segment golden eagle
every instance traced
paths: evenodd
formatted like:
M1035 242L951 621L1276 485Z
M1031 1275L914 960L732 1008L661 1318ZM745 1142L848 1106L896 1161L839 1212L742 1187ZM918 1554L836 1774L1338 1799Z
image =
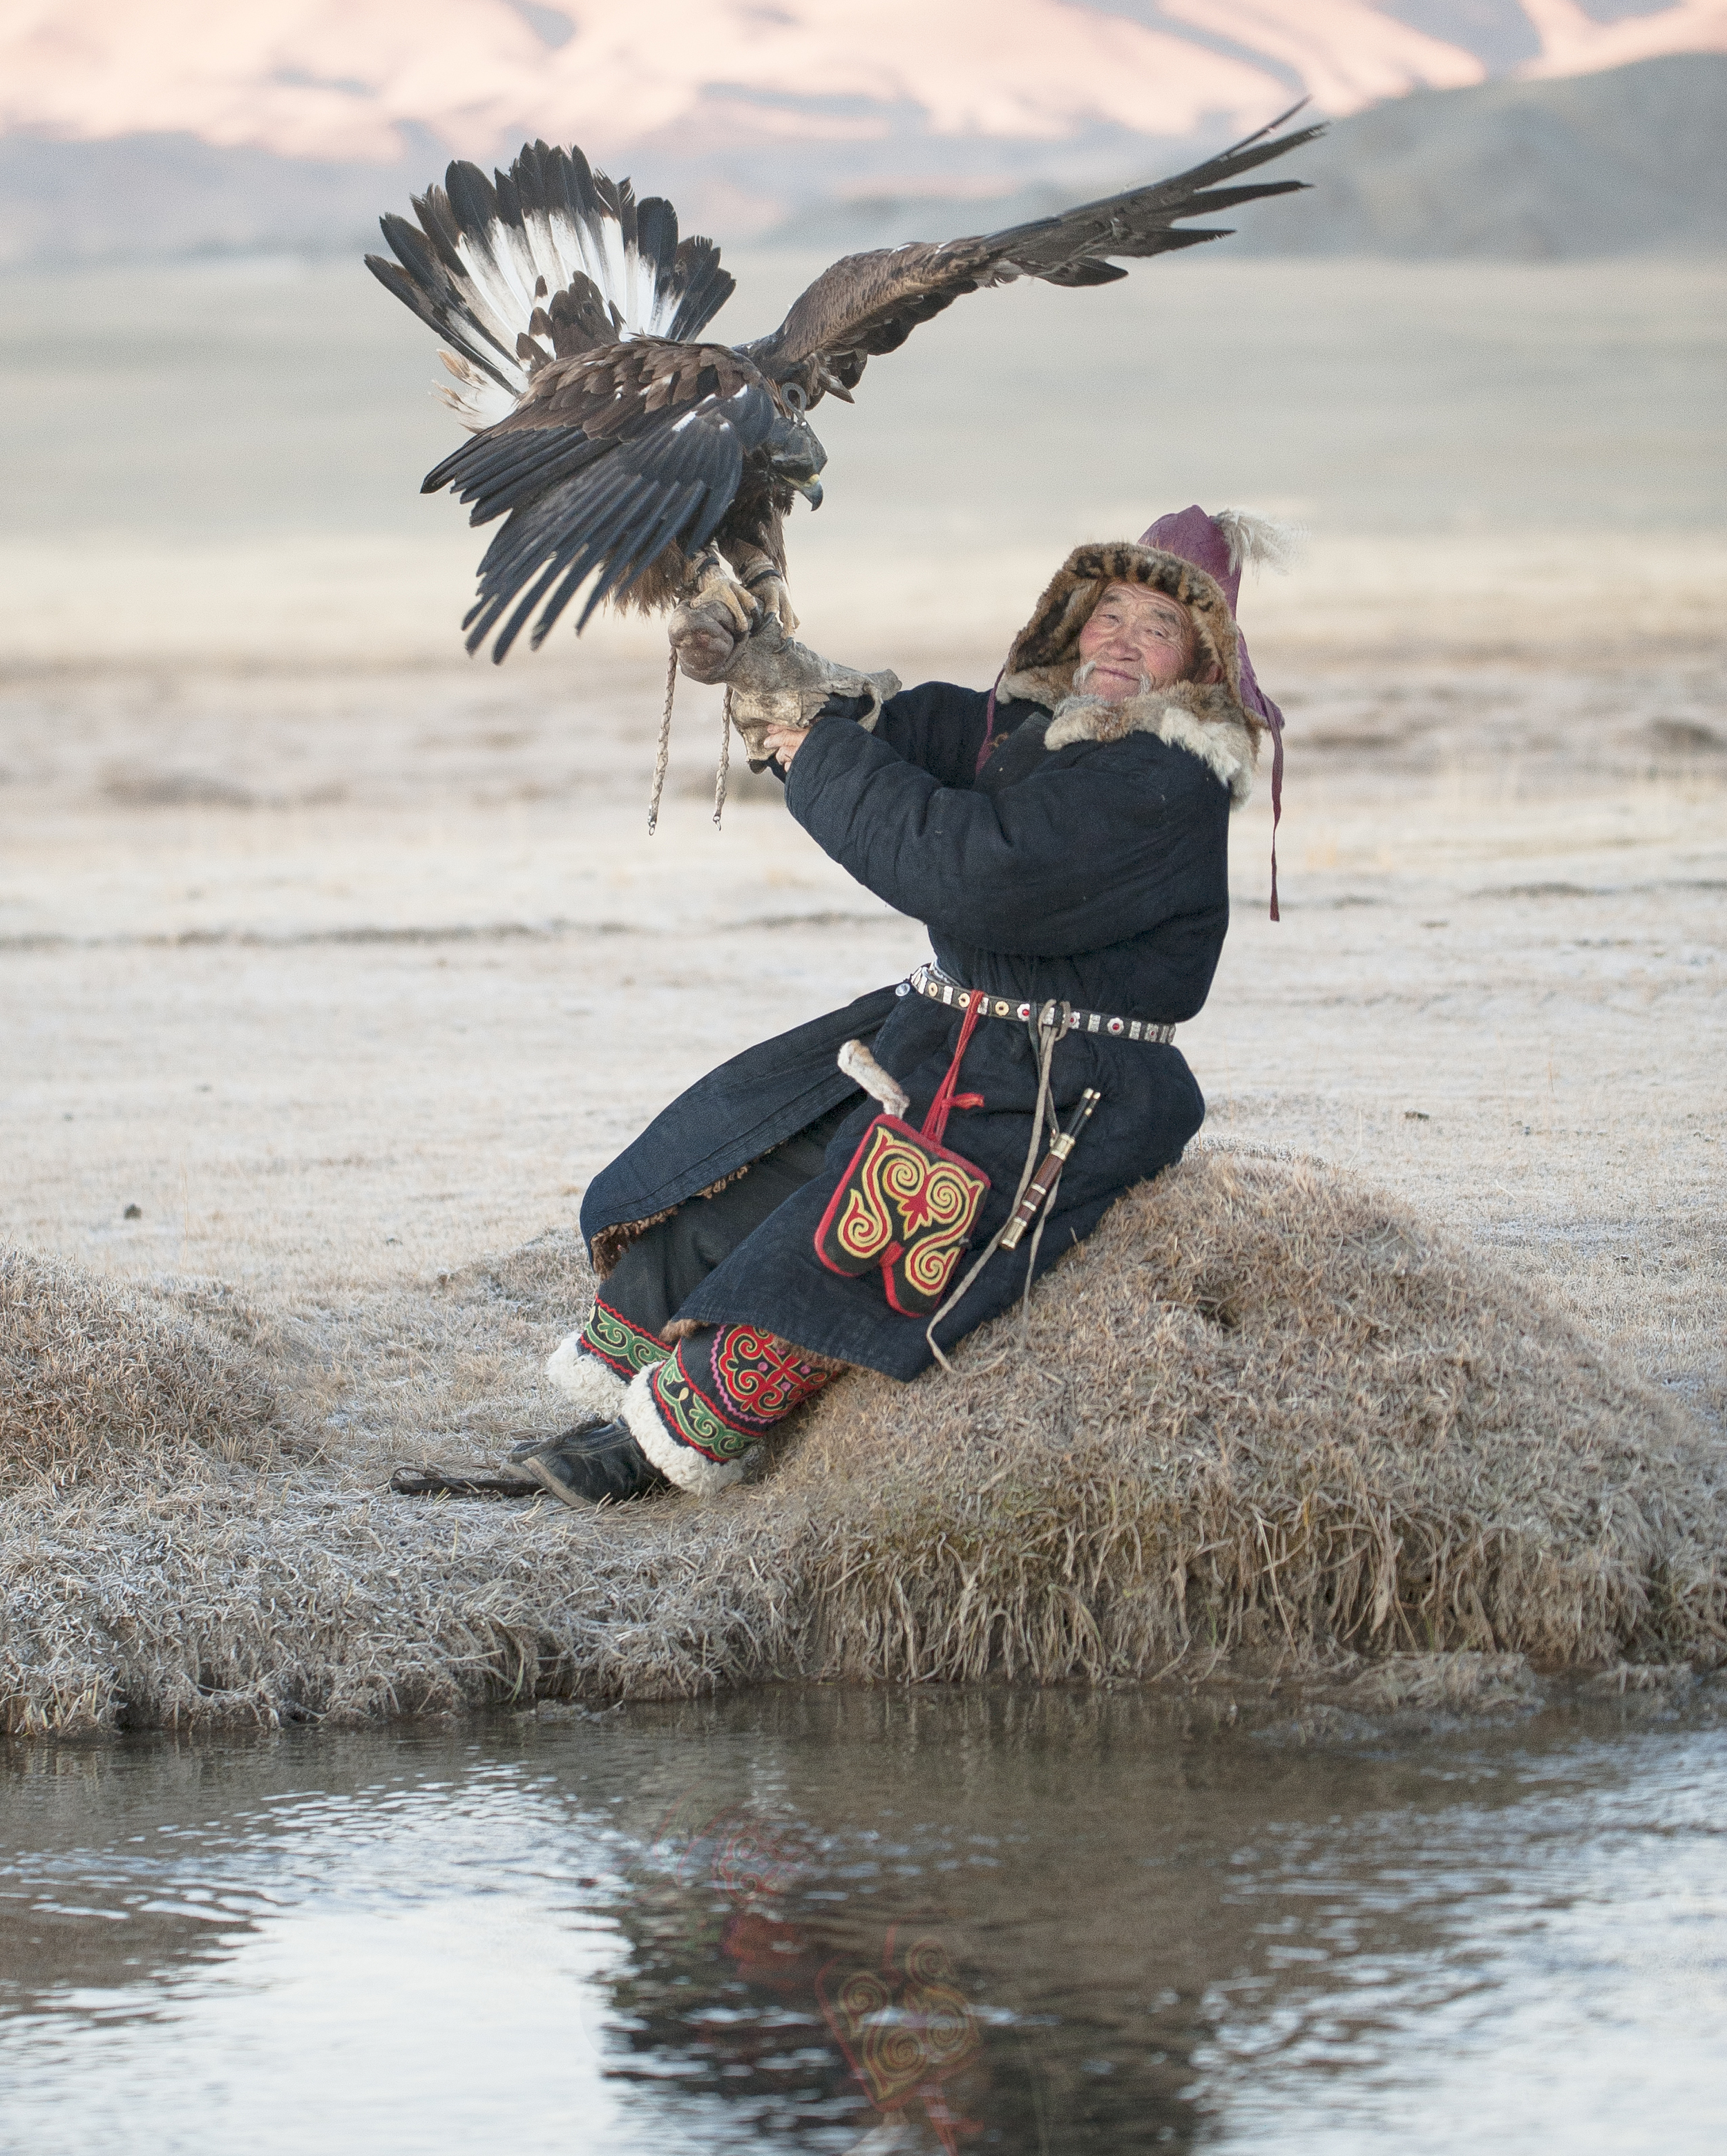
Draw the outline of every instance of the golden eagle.
M710 239L680 239L674 208L590 167L580 151L532 144L491 181L471 162L451 163L444 184L412 198L419 227L392 213L380 221L395 260L367 255L372 272L451 348L439 356L461 387L443 393L472 436L425 478L421 491L457 490L475 526L506 518L481 559L477 600L463 623L470 654L491 637L498 662L538 610L531 642L537 649L588 578L595 576L578 629L607 598L655 610L702 591L728 603L744 627L758 605L796 625L786 589L783 521L799 492L818 505L825 454L807 414L828 393L849 402L871 357L887 353L964 294L1028 276L1064 287L1103 285L1128 274L1111 257L1145 257L1227 236L1225 228L1176 229L1179 222L1303 187L1293 180L1233 184L1239 176L1314 138L1318 126L1278 135L1298 107L1230 149L1175 177L990 234L851 254L824 270L769 335L740 346L702 341L702 333L735 287Z

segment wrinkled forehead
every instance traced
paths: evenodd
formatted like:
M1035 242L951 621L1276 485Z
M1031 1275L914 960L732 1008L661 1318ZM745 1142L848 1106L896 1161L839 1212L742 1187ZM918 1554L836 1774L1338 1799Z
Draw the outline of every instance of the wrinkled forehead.
M1177 600L1154 587L1112 581L1107 584L1098 599L1094 612L1115 605L1131 615L1166 617L1190 626L1192 619L1188 608Z
M1119 584L1109 583L1097 594L1097 603L1091 609L1090 621L1095 621L1103 613L1128 629L1149 629L1155 625L1180 629L1185 634L1192 633L1192 615L1180 602L1152 584Z

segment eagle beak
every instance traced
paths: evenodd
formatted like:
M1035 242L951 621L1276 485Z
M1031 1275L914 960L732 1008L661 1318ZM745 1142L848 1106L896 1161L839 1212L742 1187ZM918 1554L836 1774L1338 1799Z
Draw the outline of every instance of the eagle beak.
M819 509L824 498L823 488L819 479L812 477L805 481L794 483L795 490L807 499L812 510Z

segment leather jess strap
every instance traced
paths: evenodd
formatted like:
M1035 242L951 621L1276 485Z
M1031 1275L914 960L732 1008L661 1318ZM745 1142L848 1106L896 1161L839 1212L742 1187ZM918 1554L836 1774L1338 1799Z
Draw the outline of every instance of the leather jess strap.
M971 1009L976 1015L1030 1024L1036 1014L1047 1011L1059 1014L1061 1005L1046 999L1037 1004L984 993L980 1003L974 1000L979 992L947 980L928 963L919 966L896 991L901 995L916 993L953 1008ZM1115 1014L1072 1009L1067 1031L1144 1044L1169 1045L1177 1031L1174 1024L1159 1024Z

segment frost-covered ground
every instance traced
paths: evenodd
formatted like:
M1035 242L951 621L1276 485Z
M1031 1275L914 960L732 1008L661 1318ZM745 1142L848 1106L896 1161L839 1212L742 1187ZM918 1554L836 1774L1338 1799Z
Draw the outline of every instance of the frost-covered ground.
M681 696L669 808L652 843L643 820L663 673L651 629L614 627L493 671L454 651L475 545L453 506L413 494L447 435L425 398L429 341L357 275L255 265L12 283L5 318L0 783L1 1235L122 1276L219 1276L263 1304L311 1309L326 1289L403 1290L569 1221L585 1179L676 1089L722 1055L905 969L923 942L815 852L763 781L736 787L722 833L708 817L718 710L707 691ZM983 295L871 369L856 412L831 414L829 506L794 522L794 570L810 639L846 660L982 683L1061 552L1197 497L1285 511L1313 528L1306 565L1243 598L1260 672L1291 718L1281 926L1264 919L1269 814L1263 788L1236 832L1236 920L1209 1009L1182 1037L1221 1134L1272 1139L1380 1177L1432 1217L1514 1253L1648 1373L1719 1418L1727 1409L1722 1342L1727 740L1718 612L1727 547L1714 332L1724 274L1663 264L1541 270L1228 263L1221 252L1149 269L1112 293ZM802 268L778 259L749 266L734 334L755 331Z

